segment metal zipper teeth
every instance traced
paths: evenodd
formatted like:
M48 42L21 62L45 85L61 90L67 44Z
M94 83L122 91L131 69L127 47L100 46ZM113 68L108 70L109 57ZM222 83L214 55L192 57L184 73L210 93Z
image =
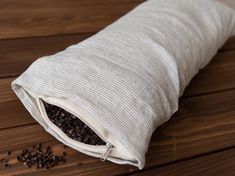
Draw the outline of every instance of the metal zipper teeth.
M82 118L78 118L81 120L90 128L104 141L106 142L106 145L104 147L106 146L107 148L107 149L103 154L100 159L101 161L105 161L108 156L108 155L114 147L114 145L113 145L102 136L98 131L85 120ZM55 106L61 107L65 110L67 108L63 107L65 106L59 105L58 104L53 102L52 104L57 105ZM72 114L76 114L74 113L69 110L67 111L71 113ZM48 102L47 100L48 104L50 101ZM41 97L40 99L42 99ZM81 117L80 115L79 117Z

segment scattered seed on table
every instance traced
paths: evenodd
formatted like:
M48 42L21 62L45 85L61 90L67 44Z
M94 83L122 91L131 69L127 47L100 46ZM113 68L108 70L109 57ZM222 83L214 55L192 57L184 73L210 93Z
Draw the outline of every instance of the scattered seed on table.
M7 163L9 161L7 160L3 158L4 159L1 159L2 164L3 163Z
M11 167L11 165L7 163L6 162L4 166L7 168Z

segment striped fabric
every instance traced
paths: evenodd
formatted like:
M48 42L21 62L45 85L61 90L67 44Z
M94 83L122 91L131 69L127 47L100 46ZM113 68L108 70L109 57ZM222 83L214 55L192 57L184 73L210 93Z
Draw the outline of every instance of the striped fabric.
M46 56L37 60L21 75L11 84L13 89L32 116L50 133L62 142L83 153L96 157L101 157L106 155L105 159L121 164L130 164L142 169L145 164L145 157L152 134L158 126L169 119L178 108L178 99L194 75L210 61L217 51L235 31L235 14L233 10L213 0L149 0L140 5L130 12L92 37L78 44L69 47L63 51L50 56ZM82 120L107 142L108 146L91 146L80 143L69 138L59 129L49 121L42 103L42 99L49 103L57 105L74 114Z

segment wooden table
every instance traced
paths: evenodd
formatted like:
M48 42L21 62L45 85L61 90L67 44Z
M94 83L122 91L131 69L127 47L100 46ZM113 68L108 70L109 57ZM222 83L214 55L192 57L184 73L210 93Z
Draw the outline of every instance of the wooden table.
M44 145L50 144L55 153L59 153L64 146L47 133L43 129L29 114L11 90L10 83L30 65L38 57L55 53L72 44L80 42L103 28L139 4L143 0L44 0L38 1L20 0L0 0L0 7L0 158L7 157L7 151L13 151L9 158L12 168L0 167L0 175L5 176L18 175L16 176L76 175L143 175L174 176L203 175L207 176L212 175L235 176L235 38L231 39L218 53L214 60L195 77L180 100L180 109L167 123L159 127L153 135L147 156L146 167L141 171L131 166L114 164L108 161L102 162L98 159L90 157L71 149L67 150L67 162L50 170L39 170L26 168L14 158L23 149L31 146L40 142Z

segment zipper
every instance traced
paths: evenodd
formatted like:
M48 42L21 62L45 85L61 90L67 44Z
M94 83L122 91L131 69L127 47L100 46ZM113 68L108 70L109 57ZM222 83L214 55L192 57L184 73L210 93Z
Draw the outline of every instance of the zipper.
M103 154L100 159L101 161L105 161L107 158L109 154L112 150L114 147L112 144L108 143L106 143L107 150L106 148L106 150Z

